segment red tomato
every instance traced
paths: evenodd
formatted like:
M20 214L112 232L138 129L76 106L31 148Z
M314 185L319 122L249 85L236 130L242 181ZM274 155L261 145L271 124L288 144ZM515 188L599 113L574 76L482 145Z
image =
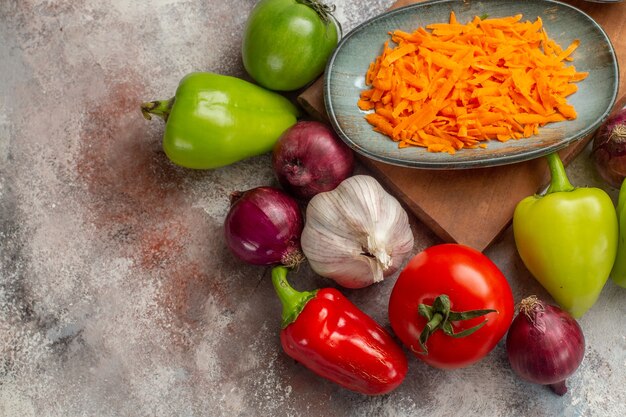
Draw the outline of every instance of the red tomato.
M480 252L469 247L457 244L443 244L433 246L416 255L407 265L398 277L391 294L389 305L389 316L391 327L403 343L420 359L434 367L445 369L452 369L468 366L478 361L488 354L505 334L512 321L514 313L514 302L510 286L502 273L492 261ZM425 344L428 353L424 354L419 341L420 335L429 321L418 312L420 303L432 306L436 297L446 294L450 301L450 310L456 312L490 309L497 310L475 318L451 322L451 327L455 334L479 325L484 322L483 326L470 335L456 338L448 335L441 328L432 333Z

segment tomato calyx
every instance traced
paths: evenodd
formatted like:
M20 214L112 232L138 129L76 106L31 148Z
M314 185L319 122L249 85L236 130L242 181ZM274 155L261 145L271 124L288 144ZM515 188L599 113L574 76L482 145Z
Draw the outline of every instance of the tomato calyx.
M432 306L425 304L419 304L418 309L419 314L428 320L428 322L419 337L419 341L422 351L417 353L428 355L428 351L426 344L429 337L436 331L441 329L447 336L458 338L468 336L477 331L487 323L487 318L477 325L459 332L455 333L452 324L454 322L472 319L483 316L489 313L498 311L493 309L472 310L461 312L452 311L449 298L445 293L435 298Z
M329 6L317 0L296 0L296 2L304 5L309 7L314 10L325 24L331 23L331 19L335 20L332 14L335 10L335 5Z
M334 23L339 32L340 38L343 36L343 31L342 27L340 23L335 17L333 13L335 12L336 6L334 5L329 6L322 2L318 0L296 0L297 3L304 5L314 10L326 26L331 23Z

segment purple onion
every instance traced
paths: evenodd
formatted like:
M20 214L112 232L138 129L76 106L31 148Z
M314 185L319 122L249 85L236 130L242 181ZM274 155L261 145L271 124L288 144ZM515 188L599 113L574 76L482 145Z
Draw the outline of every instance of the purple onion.
M352 150L340 140L332 129L323 123L314 121L300 121L285 131L278 140L273 150L272 163L278 181L287 192L296 197L304 200L308 200L318 193L332 190L345 179L351 175L354 167L354 158Z
M568 313L558 307L543 303L534 296L530 296L521 301L518 315L514 319L509 329L506 341L506 348L510 364L514 372L521 378L530 382L549 386L557 395L563 395L567 392L566 381L578 368L584 358L585 342L583 332L575 319Z
M291 197L277 188L263 186L243 192L236 192L232 195L231 206L225 220L225 236L228 247L239 258L246 262L257 265L270 265L279 263L289 267L297 266L304 258L300 246L300 237L303 227L303 218L297 202Z
M626 177L626 96L619 101L616 107L618 110L609 117L602 125L595 134L593 142L592 154L597 172L599 173L603 180L615 188L619 188Z

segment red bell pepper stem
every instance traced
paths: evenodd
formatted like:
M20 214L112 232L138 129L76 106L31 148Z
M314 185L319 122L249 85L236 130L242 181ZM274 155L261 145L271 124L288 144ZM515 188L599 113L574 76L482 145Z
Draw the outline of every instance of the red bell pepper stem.
M557 152L553 152L546 156L551 176L551 180L550 185L545 194L549 194L551 193L573 191L575 188L570 182L568 178L563 164Z
M291 287L287 280L288 269L283 266L277 266L272 269L272 282L276 292L282 304L282 320L281 327L284 328L293 322L298 316L309 300L315 297L317 291L308 291L300 292Z
M359 309L337 290L333 288L324 288L319 290L302 292L294 290L287 281L288 267L277 266L272 269L272 282L283 307L282 328L280 333L281 345L286 354L315 373L350 390L369 395L385 394L396 388L405 378L408 367L406 356L385 329Z

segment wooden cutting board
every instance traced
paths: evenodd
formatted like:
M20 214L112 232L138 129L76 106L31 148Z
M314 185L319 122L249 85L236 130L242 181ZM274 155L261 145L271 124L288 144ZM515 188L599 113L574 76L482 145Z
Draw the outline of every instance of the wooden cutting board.
M548 183L548 171L544 158L498 167L443 171L407 168L386 164L360 156L362 163L415 215L445 241L465 244L482 251L510 224L515 206L522 198L537 192ZM594 18L608 34L616 50L620 68L620 98L626 93L626 2L609 4L604 4L581 1L568 1ZM323 79L319 79L298 97L299 102L313 117L328 120L324 108ZM590 136L559 152L565 165L578 155L590 141ZM395 8L419 2L414 0L398 0L391 8Z

